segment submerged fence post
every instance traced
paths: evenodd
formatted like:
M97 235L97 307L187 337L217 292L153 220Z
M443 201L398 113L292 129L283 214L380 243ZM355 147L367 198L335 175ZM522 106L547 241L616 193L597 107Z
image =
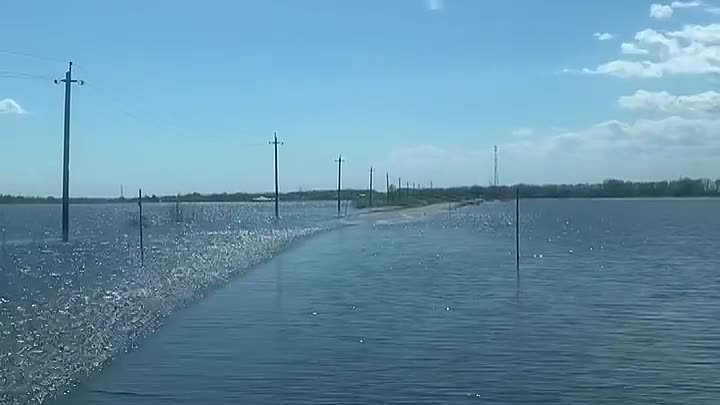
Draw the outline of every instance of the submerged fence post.
M516 277L518 284L520 279L520 257L519 234L519 186L516 186L515 193L516 200L516 204L515 228L516 256Z
M142 201L142 192L139 188L138 200L139 212L139 230L140 244L140 248L141 266L144 266L144 254L143 231L143 224Z

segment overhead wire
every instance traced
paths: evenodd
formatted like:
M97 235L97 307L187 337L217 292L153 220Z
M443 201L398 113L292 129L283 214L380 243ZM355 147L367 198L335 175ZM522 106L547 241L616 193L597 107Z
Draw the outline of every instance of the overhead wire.
M190 136L191 132L177 126L165 124L155 120L145 118L141 115L151 116L147 113L141 114L137 114L128 106L106 92L99 91L98 86L89 82L85 82L85 87L90 89L94 93L115 106L117 111L126 116L138 122L164 131L168 131L172 133ZM5 79L9 79L30 80L52 82L58 78L38 74L16 71L0 71L0 80ZM11 55L55 63L67 63L68 60L25 52L6 49L0 49L0 54L4 54ZM265 142L254 142L235 146L243 147L254 147L265 146ZM91 73L84 65L73 63L73 67Z

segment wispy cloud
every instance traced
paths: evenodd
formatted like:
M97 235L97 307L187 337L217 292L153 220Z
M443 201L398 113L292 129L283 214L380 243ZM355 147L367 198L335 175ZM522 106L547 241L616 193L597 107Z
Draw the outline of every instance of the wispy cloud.
M597 32L593 34L594 35L592 36L601 41L605 41L614 38L614 35L610 33L603 33Z
M670 4L673 9L678 8L690 8L697 7L702 5L704 4L700 1L696 0L692 1L674 1Z
M533 128L521 127L522 128L517 128L512 131L511 134L514 138L525 138L533 136L535 134L535 130Z
M642 55L647 54L650 52L648 50L640 48L635 44L633 43L627 43L623 42L621 45L621 51L623 54L634 55Z
M581 73L607 75L624 78L658 78L673 75L691 75L720 74L720 58L717 54L717 45L720 41L720 24L711 24L706 26L694 25L686 25L681 30L660 32L652 29L647 29L636 33L633 43L623 43L620 48L624 54L647 55L647 60L632 60L620 59L601 64L595 68L584 68Z
M666 19L670 18L673 14L673 8L667 5L657 4L652 4L650 8L650 17L658 19Z
M433 11L439 11L444 9L445 3L444 5L444 0L426 0L426 6L428 10Z
M679 115L693 115L714 114L720 112L720 93L713 91L709 91L696 94L676 96L665 91L658 92L639 90L631 95L623 96L618 99L618 103L621 108L632 110L641 110Z
M0 114L25 114L26 110L22 107L14 100L10 98L7 98L0 100Z

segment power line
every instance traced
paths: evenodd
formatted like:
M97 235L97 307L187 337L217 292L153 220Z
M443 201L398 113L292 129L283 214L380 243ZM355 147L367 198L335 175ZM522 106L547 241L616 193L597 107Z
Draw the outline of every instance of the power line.
M53 77L34 74L22 72L8 71L0 71L0 78L15 79L20 79L33 80L52 82L55 79Z
M47 56L43 56L35 54L24 52L10 50L4 49L0 49L0 54L4 54L17 56L40 60L48 62L61 63L66 63L66 60L61 59Z

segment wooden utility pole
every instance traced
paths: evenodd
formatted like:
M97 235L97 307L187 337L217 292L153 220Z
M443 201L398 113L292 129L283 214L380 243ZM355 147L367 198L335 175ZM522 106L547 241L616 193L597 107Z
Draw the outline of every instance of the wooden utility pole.
M278 145L283 145L285 142L279 142L277 138L277 134L278 133L274 132L274 140L268 143L274 145L274 155L275 177L275 217L279 219L279 188L278 165Z
M337 208L338 218L341 214L341 166L343 161L342 156L343 155L339 155L339 158L334 161L338 163L338 169L337 190Z
M390 198L389 181L389 174L390 173L386 172L386 204L389 205L390 205Z
M72 79L72 62L69 62L69 66L64 79L54 80L55 85L61 82L65 82L65 99L64 122L64 137L63 160L62 209L62 240L66 243L69 239L69 169L70 147L70 117L71 95L71 87L72 83L76 83L83 85L85 81Z
M399 202L402 198L402 194L401 179L402 178L398 177L398 200Z

